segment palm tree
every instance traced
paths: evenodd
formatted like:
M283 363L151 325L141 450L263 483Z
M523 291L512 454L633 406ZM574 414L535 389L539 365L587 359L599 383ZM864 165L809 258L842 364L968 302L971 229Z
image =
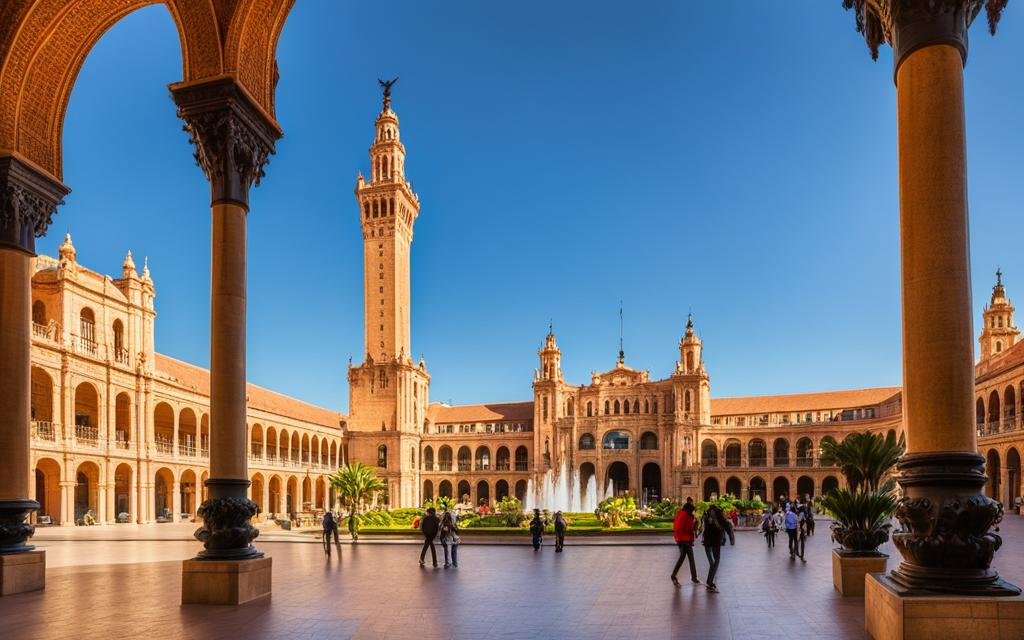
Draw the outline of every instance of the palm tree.
M386 489L385 483L377 478L375 468L358 462L354 462L343 466L336 472L329 477L330 484L337 490L339 498L344 508L349 511L348 522L348 528L354 542L358 539L356 512L360 505L371 499L378 493Z
M887 474L896 464L905 449L905 444L902 436L897 440L893 431L884 437L879 434L865 432L851 433L839 443L829 438L821 442L820 463L824 466L838 466L846 478L852 491L857 491L863 487L868 492L874 492L884 488L883 480Z

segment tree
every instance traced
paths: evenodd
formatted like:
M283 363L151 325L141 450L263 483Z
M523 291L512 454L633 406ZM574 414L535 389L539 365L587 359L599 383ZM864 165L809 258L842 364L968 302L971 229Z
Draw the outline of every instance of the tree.
M889 433L886 437L866 432L851 433L840 442L828 439L822 441L820 460L822 466L837 466L848 480L850 491L859 491L862 487L865 491L872 492L884 489L883 480L888 472L893 468L904 451L905 445L902 436L898 441L893 433Z
M356 519L357 511L362 504L370 500L378 493L386 489L386 484L376 476L376 472L374 468L358 462L353 462L342 467L328 478L330 483L336 490L343 507L349 511L348 522L349 532L354 541L358 541L358 523Z

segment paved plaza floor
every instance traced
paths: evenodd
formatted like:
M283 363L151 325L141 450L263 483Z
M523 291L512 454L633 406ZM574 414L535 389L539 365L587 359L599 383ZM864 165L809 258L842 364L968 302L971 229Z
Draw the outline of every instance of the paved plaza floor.
M304 537L282 532L261 536L258 546L273 558L273 596L268 600L239 607L180 606L181 560L197 552L200 544L183 539L193 525L128 526L41 530L34 543L48 552L47 590L0 598L0 614L6 639L35 638L349 638L723 638L736 639L863 638L863 599L841 597L831 586L830 544L825 526L808 542L806 563L790 561L783 538L775 550L767 550L759 533L739 532L736 546L724 549L716 595L689 583L684 569L681 588L674 588L667 578L678 553L672 544L609 545L593 539L570 539L565 552L557 555L550 546L536 553L528 545L463 544L458 569L420 568L417 564L419 546L407 542L343 545L342 557L326 561L321 547ZM1002 527L1006 544L997 557L999 570L1012 582L1024 585L1024 520L1014 515ZM703 577L708 563L700 552L697 563Z

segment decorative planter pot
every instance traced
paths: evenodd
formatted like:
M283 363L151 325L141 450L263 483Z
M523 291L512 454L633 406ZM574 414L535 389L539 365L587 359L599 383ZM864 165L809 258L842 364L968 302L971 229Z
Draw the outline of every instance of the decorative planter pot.
M863 597L865 590L865 576L870 573L884 573L887 568L888 555L879 553L875 555L867 555L835 549L832 553L832 568L834 588L844 596L852 596Z

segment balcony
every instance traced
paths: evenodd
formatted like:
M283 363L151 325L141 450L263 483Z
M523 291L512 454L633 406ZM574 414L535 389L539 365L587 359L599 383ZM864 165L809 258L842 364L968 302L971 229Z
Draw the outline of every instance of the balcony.
M200 453L200 457L205 458L209 458L210 452L208 444L207 446L201 447L199 453Z
M51 442L56 442L56 431L51 421L32 421L31 423L33 439Z
M797 457L796 462L796 467L803 467L808 468L814 466L814 461L813 457Z
M517 460L515 464L515 471L528 471L528 466L527 461L523 461Z
M263 460L262 456L252 451L249 455L249 461L255 463L262 464Z
M1009 431L1014 431L1016 428L1016 418L1014 415L1010 415L1003 418L1002 429L1004 432Z
M749 460L749 467L767 467L767 457L750 457Z
M196 447L193 442L186 441L182 441L179 445L178 450L179 455L191 457L196 457L197 453Z
M97 427L91 427L83 425L76 425L75 430L76 443L85 446L94 447L98 447L99 433Z
M33 337L43 339L51 339L46 325L41 324L32 322Z
M155 440L155 448L158 453L173 455L174 449L173 441L169 438L162 438L158 436Z
M98 350L96 341L83 337L79 337L76 344L78 352L95 357Z
M470 471L471 469L471 464L468 462L461 462L461 460L458 464L458 470L463 472Z
M115 349L114 358L115 363L126 366L130 366L130 356L128 350L122 347Z
M439 464L439 471L452 471L452 461L441 461Z
M476 466L476 470L479 471L489 471L491 468L489 463L484 463L478 462Z
M788 457L777 457L773 459L773 467L782 467L784 468L789 466L789 461Z
M715 458L701 458L701 467L711 467L713 468L718 466L717 459Z
M496 470L501 471L509 471L510 469L510 463L508 462L500 462L496 464Z
M272 465L277 465L277 455L274 453L268 451L266 458L266 463Z

